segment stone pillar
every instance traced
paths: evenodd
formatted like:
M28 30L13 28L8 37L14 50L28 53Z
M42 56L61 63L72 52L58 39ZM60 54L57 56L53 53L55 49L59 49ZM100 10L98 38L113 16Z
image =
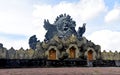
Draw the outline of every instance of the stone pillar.
M0 43L0 59L6 59L6 57L7 49L2 46L4 45Z
M12 46L7 52L7 59L15 59L16 52L14 48Z

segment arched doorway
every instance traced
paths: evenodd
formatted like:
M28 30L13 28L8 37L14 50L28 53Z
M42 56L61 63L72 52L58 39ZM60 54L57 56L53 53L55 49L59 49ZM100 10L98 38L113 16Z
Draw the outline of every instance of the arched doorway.
M50 51L49 49L49 59L52 60L56 60L56 50L53 49L53 47Z
M91 60L89 61L93 60L93 52L94 51L90 50L88 52L88 60Z
M72 46L69 50L70 58L73 59L74 59L76 54L75 55L76 51L75 53L75 48L73 47Z

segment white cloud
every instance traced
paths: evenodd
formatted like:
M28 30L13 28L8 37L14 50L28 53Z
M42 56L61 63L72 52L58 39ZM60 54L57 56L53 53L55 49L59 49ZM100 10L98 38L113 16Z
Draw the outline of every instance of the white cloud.
M24 39L26 40L21 39L23 40L19 40L9 39L4 37L0 37L0 43L2 43L5 48L10 49L12 47L17 50L21 48L22 47L25 49L29 48L28 41L29 40Z
M107 30L101 30L99 31L94 32L86 38L90 39L88 40L92 40L95 44L97 44L101 45L102 51L105 50L109 51L109 50L113 51L118 50L116 51L120 51L120 32Z
M27 1L21 0L10 0L12 1L6 0L0 0L0 43L3 43L4 47L7 47L9 49L11 46L17 49L21 48L19 47L29 48L28 45L28 39L24 38L26 37L17 37L16 36L17 40L13 38L10 38L9 37L10 35L5 35L9 34L13 35L12 37L14 37L15 34L16 35L20 36L18 35L28 36L28 37L34 34L35 34L36 30L35 31L36 27L37 26L32 25L32 5L29 5Z
M112 10L108 11L107 15L105 17L105 22L107 23L111 22L118 21L120 20L120 5L116 4L115 4L114 8Z
M99 15L100 15L100 13L105 11L106 10L105 5L103 0L79 0L81 1L74 3L76 2L71 3L65 2L60 2L59 4L55 5L44 4L38 5L34 5L34 8L33 13L34 19L33 24L36 26L41 26L38 29L39 34L37 35L41 38L40 39L44 40L43 39L45 32L45 31L43 27L43 23L44 19L49 19L51 24L52 23L53 23L56 17L57 16L61 14L65 14L64 13L71 15L71 17L75 20L77 25L76 28L77 28L85 22L94 18ZM43 35L40 35L41 34Z
M7 12L0 12L0 32L8 33L13 34L22 34L26 35L30 34L30 30L31 32L34 27L32 27L32 21L31 23L32 20L28 17L24 15L26 14L22 14L18 12L5 11Z

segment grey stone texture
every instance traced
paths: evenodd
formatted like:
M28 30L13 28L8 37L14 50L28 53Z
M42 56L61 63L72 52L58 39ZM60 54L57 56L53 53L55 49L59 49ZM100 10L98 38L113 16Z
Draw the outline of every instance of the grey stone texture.
M32 49L29 49L25 50L25 58L28 59L33 59L33 58L35 51Z
M26 59L25 56L26 58L26 53L24 49L22 47L18 50L16 50L16 59Z
M16 50L12 47L8 50L7 51L7 59L16 59Z

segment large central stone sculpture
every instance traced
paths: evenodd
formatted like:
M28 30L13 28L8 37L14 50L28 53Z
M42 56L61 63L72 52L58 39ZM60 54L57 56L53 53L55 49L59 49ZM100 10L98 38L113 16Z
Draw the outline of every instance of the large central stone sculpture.
M41 46L40 45L40 43L38 44L37 45L38 48L40 46L43 49L38 51L42 51L45 55L44 54L45 58L46 58L50 60L68 59L78 59L93 60L100 59L101 51L100 47L99 45L95 45L93 42L89 41L84 37L83 36L84 33L86 29L85 25L87 24L85 22L82 27L79 27L78 31L75 30L76 24L76 22L72 20L71 16L64 14L65 15L61 14L62 15L59 15L56 19L52 25L49 21L50 20L44 20L44 27L47 31L46 35L45 36L45 41L41 43Z
M82 36L85 31L85 24L83 24L83 27L79 27L78 33L75 29L76 23L76 22L72 20L71 16L65 14L63 15L62 13L61 15L57 17L54 23L52 24L49 23L49 20L44 20L44 27L47 31L46 36L45 34L46 40L49 40L53 38L54 35L55 37L55 35L59 37L60 38L67 38L73 34L74 35L78 37L78 38L82 37Z

